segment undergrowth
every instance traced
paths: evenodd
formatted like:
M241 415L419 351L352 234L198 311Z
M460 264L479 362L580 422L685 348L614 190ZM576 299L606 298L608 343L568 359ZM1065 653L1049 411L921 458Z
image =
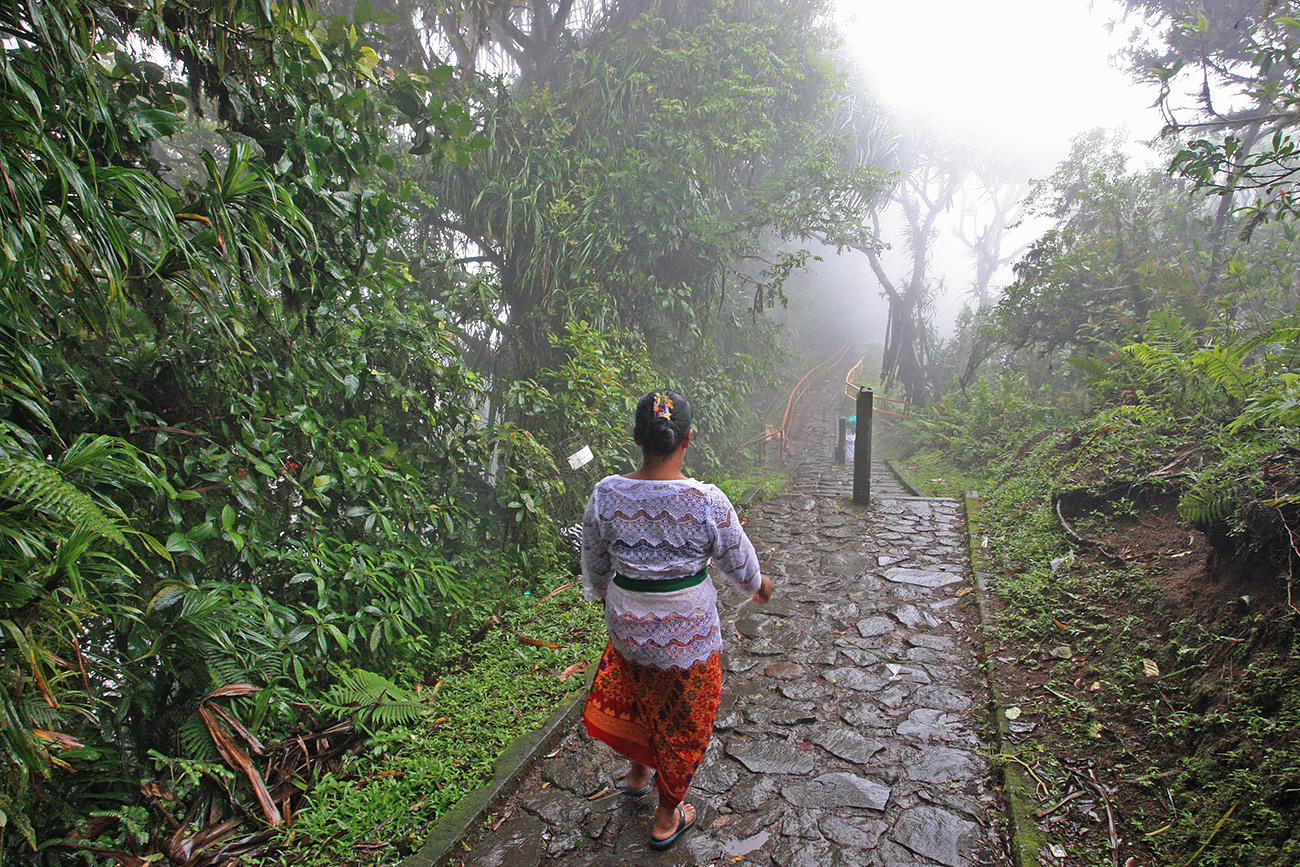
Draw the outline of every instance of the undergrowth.
M905 453L907 473L933 495L980 494L982 527L974 542L990 556L998 608L994 674L1021 727L1004 759L1029 766L1044 811L1081 789L1069 805L1040 818L1050 837L1065 844L1065 865L1148 863L1205 867L1279 867L1300 864L1300 837L1294 819L1300 807L1300 635L1286 591L1286 511L1294 497L1297 460L1280 431L1229 431L1211 415L1177 417L1150 403L1105 406L1089 416L1024 412L1025 400L1004 388L1014 405L1001 413L992 405L997 390L985 389L964 416L959 400L931 412L946 417L915 425ZM1107 506L1075 518L1084 537L1104 538L1170 519L1170 550L1118 564L1068 540L1052 511L1052 494L1081 488L1109 492ZM1158 578L1167 563L1184 564L1193 527L1172 516L1175 506L1182 519L1205 530L1214 552L1189 600L1168 597ZM1103 782L1110 800L1094 797L1087 786L1093 773ZM1110 820L1119 826L1119 862L1107 841Z
M341 772L315 781L306 803L265 856L253 863L268 867L319 867L390 862L419 848L428 828L460 799L491 778L498 757L516 738L541 726L571 692L584 687L589 666L607 641L601 606L583 602L580 581L574 576L557 576L522 594L506 589L467 608L431 648L420 664L406 667L404 698L413 697L424 706L418 721L401 725L369 727L367 745ZM753 487L768 496L787 484L787 474L757 467L741 474L716 473L707 477L736 502Z
M488 780L499 755L516 738L541 726L569 694L585 685L586 669L606 643L600 606L584 603L579 583L564 575L513 599L501 614L489 613L481 639L477 629L458 639L442 642L428 662L428 670L442 673L414 689L428 707L419 723L373 730L365 751L351 760L341 773L318 780L290 828L257 864L300 867L391 862L419 847L424 831L462 797Z

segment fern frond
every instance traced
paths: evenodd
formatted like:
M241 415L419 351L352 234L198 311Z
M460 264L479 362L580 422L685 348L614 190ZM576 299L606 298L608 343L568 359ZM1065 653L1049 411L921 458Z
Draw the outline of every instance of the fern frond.
M37 844L35 831L26 815L26 811L9 796L0 791L0 826L8 825L16 828L26 842L35 850Z
M1187 522L1196 526L1204 527L1216 523L1229 515L1235 507L1235 499L1229 492L1221 490L1213 491L1188 490L1181 496L1178 506L1179 515Z
M330 690L330 697L342 704L359 705L373 705L389 700L403 700L412 697L409 692L382 675L362 669L352 669L342 675L339 683Z
M429 712L429 706L419 702L412 701L408 702L394 702L377 705L364 712L367 725L377 725L385 728L408 725L416 721Z
M1266 344L1273 344L1294 345L1300 342L1300 327L1293 326L1272 329L1268 330L1247 342L1243 346L1243 350L1247 351Z
M65 479L58 470L43 462L5 448L6 443L0 442L0 496L14 501L32 509L71 523L76 529L83 529L123 547L127 544L124 534L94 500Z
M212 736L197 713L188 716L177 728L177 735L185 757L210 762L219 762L220 756L212 740Z
M1233 347L1218 347L1198 353L1193 359L1194 365L1212 382L1221 387L1232 397L1243 400L1249 397L1257 385L1259 378L1258 374L1246 368L1243 363L1243 354L1240 349Z
M1145 369L1162 377L1183 377L1186 373L1184 362L1174 350L1165 347L1153 345L1149 343L1136 343L1123 346L1121 352L1133 359Z
M237 683L249 680L251 673L243 662L218 648L208 646L202 650L201 654L206 664L212 684L220 684Z
M326 709L342 715L351 715L360 725L367 726L377 724L383 727L407 725L430 713L430 708L419 700L412 692L399 686L384 676L365 670L357 669L345 672L338 683L331 688L324 703Z

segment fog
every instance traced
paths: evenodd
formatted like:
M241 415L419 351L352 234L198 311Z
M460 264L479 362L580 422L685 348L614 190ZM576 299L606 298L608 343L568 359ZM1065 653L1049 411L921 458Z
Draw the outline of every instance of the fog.
M1136 31L1134 23L1123 19L1120 5L1110 0L994 0L978 4L948 0L909 5L885 0L838 0L838 17L848 53L901 130L918 131L924 139L947 144L953 156L972 165L997 164L1000 175L1023 194L1030 179L1046 177L1067 156L1075 136L1099 127L1123 132L1135 164L1157 160L1144 143L1156 139L1162 126L1154 87L1135 81L1112 63L1112 57ZM855 332L875 340L883 339L888 306L864 255L825 249L816 251L823 257L793 288L792 297L808 304L815 298L820 309L790 315L791 328L813 322L825 333ZM942 337L948 335L976 280L975 261L961 236L963 224L968 241L994 218L986 192L974 178L967 180L935 222L928 267L929 283L936 288L932 323ZM896 205L883 215L880 234L882 266L891 279L904 284L912 268L904 223ZM1048 228L1046 222L1015 210L999 246L1008 259ZM1013 279L1008 260L987 280L991 298Z

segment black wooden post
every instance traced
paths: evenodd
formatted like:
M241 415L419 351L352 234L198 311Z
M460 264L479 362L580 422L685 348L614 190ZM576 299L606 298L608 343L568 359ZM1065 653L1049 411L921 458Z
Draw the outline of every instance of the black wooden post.
M860 388L856 402L856 415L857 419L854 464L853 502L862 505L868 505L870 501L873 400L873 391L869 388Z
M837 444L834 450L834 462L841 465L846 462L846 435L847 419L841 416L838 420L838 435Z

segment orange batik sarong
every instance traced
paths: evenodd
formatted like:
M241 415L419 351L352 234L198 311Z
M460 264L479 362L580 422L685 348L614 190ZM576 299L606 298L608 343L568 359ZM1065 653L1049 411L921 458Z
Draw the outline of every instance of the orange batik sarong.
M656 785L662 798L673 805L681 802L710 741L714 719L721 701L720 653L715 653L688 669L660 669L629 662L610 644L601 658L583 713L588 733L626 757L656 770Z

